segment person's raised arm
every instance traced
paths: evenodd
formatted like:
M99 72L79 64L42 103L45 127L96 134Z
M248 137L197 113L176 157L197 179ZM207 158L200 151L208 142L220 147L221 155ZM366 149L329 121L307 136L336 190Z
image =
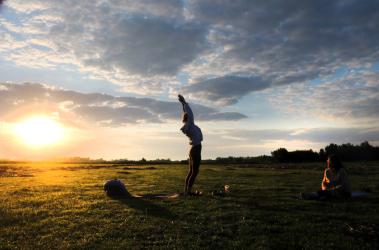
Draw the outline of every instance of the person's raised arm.
M183 112L187 112L185 110L184 103L186 103L184 97L183 96L179 94L178 97L179 100L182 105L183 111Z
M179 94L178 97L178 98L181 103L183 107L183 112L186 113L187 113L188 118L188 122L193 123L194 123L194 116L192 111L190 107L186 102L183 96Z

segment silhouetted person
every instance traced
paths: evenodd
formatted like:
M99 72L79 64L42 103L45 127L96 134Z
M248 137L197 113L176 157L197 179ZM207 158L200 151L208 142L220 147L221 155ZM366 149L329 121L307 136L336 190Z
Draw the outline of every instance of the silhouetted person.
M199 127L194 124L194 118L193 113L190 107L182 95L178 95L178 98L182 105L183 109L182 122L183 120L184 125L181 130L189 139L189 144L191 145L189 153L189 172L186 178L185 183L184 194L187 195L192 194L191 189L193 185L198 174L201 161L201 152L202 148L201 141L203 140L203 136L201 131Z
M307 199L317 199L340 198L351 198L351 188L346 169L343 166L341 162L337 156L333 154L328 157L327 163L327 167L324 172L324 176L321 185L321 190L315 193L302 194L302 198Z
M327 167L324 172L324 176L321 185L321 190L318 192L319 196L334 197L346 198L351 197L351 188L350 183L348 179L348 175L345 169L337 156L333 154L328 157L327 163Z

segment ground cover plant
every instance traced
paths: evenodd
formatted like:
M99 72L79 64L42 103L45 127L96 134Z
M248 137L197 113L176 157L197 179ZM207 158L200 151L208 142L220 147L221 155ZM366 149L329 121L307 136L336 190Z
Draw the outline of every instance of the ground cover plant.
M66 249L95 248L106 249L110 248L141 249L147 248L160 249L273 249L293 248L314 249L326 248L341 249L377 249L379 233L379 167L377 162L365 163L346 164L354 190L365 190L370 192L369 197L347 201L334 201L328 202L296 200L295 196L300 192L318 190L325 163L289 164L220 165L203 165L195 187L203 191L203 196L164 200L151 198L118 199L107 197L103 191L103 184L106 180L116 178L123 180L131 194L137 195L181 192L187 169L187 165L173 165L135 166L103 164L78 164L38 163L4 164L0 165L0 249L49 249L53 248ZM225 184L229 185L231 192L225 196L211 196L212 191L222 189Z

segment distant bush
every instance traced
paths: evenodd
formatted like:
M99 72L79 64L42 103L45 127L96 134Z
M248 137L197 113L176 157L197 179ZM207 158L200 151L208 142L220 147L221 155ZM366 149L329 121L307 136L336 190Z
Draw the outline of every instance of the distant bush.
M252 164L263 163L267 163L271 162L271 158L270 156L262 155L264 156L248 157L235 157L231 156L227 157L218 157L215 159L202 160L202 163L205 164Z
M298 150L290 152L288 152L285 148L281 148L277 150L276 150L271 153L274 160L280 162L302 162L315 161L319 161L320 157L318 153L311 150Z

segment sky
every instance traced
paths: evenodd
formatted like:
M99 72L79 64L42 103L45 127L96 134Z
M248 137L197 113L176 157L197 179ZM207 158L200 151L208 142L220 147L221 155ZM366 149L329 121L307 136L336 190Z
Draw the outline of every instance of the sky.
M318 150L330 143L359 143L366 141L379 146L379 0L262 1L254 0L122 0L29 0L8 0L3 2L0 11L0 158L15 159L38 159L77 156L110 159L126 158L130 159L155 158L186 159L188 154L188 140L181 132L181 107L176 95L181 92L194 110L195 122L203 131L203 158L230 156L253 156L268 154L277 148ZM44 115L61 125L64 131L64 139L54 144L36 147L25 144L14 131L14 127L27 118Z

